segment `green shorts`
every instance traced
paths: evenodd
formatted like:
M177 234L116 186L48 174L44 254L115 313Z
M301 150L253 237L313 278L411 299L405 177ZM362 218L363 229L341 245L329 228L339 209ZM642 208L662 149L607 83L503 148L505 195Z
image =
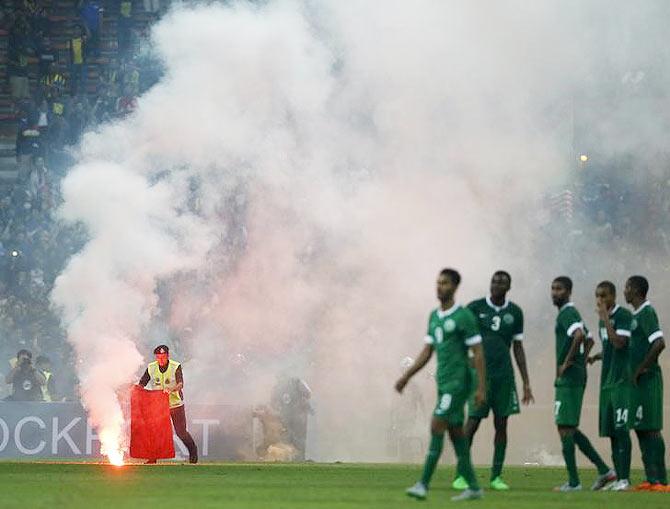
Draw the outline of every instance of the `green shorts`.
M463 384L451 384L444 387L438 388L438 394L437 403L433 413L435 417L446 421L449 425L456 426L462 426L464 422L465 413L464 409L472 391L469 387L464 387Z
M613 437L618 430L627 430L629 426L629 410L630 388L629 384L622 383L611 387L602 388L600 392L599 409L599 435L602 437Z
M585 386L557 386L555 390L554 412L555 422L558 426L578 426L579 424L583 397Z
M630 417L630 428L637 430L644 430L655 431L663 429L663 383L661 371L656 371L645 375L640 378L637 386L632 386L630 392L630 405L629 409Z
M519 403L514 377L504 377L487 381L487 390L486 401L483 405L476 407L474 401L474 393L470 398L468 402L468 416L481 419L488 417L489 411L493 412L494 416L507 417L520 412Z

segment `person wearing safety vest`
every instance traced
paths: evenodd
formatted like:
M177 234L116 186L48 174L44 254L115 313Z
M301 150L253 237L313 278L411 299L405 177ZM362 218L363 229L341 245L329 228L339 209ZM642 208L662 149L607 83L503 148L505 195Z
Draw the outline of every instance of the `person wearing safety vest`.
M49 402L57 401L55 386L55 382L51 368L50 358L41 355L36 358L36 368L41 372L45 379L45 384L41 386L42 396L44 401Z
M161 390L169 394L170 415L176 434L189 450L189 463L197 463L198 459L197 447L186 427L186 419L183 396L183 376L181 364L169 358L169 348L165 345L159 345L154 349L155 361L149 364L138 384L149 390ZM150 459L147 463L156 463L156 459Z

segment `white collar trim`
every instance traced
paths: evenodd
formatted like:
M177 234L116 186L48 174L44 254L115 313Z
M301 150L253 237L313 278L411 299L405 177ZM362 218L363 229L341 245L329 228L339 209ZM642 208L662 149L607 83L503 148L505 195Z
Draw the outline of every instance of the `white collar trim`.
M460 305L459 303L455 302L453 306L447 310L443 310L438 307L437 310L437 314L439 318L443 318L453 313Z
M637 314L644 308L651 305L651 304L649 300L645 300L638 308L633 311L633 314Z
M498 312L504 309L508 306L509 302L506 298L502 306L498 306L493 303L489 295L488 297L487 295L486 300L487 305L493 309L497 312Z
M559 312L564 310L565 309L569 307L574 307L574 303L570 301L566 303L560 308L559 307Z
M615 305L611 311L610 310L609 316L612 317L618 310L620 306L617 304L615 304Z

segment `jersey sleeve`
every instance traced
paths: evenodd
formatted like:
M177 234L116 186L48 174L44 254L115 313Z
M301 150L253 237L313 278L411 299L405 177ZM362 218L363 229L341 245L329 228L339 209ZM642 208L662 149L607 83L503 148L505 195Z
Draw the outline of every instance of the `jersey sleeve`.
M647 337L649 343L653 343L657 339L663 337L663 333L661 329L659 324L657 314L653 308L646 313L642 322L643 331Z
M523 311L517 307L516 310L516 314L514 326L513 331L513 335L512 339L515 341L523 341L524 335L524 320Z
M574 307L566 308L559 318L560 324L566 331L568 336L572 337L575 332L580 329L583 331L585 330L583 322L579 313Z
M631 329L632 315L629 313L620 312L615 322L614 327L616 334L623 337L630 338L631 336Z
M431 331L431 326L432 312L430 316L429 314L427 329L426 334L424 337L424 343L425 343L429 345L434 345L435 343L435 338L432 336Z
M481 337L478 324L474 314L470 310L466 308L462 316L462 321L461 325L465 344L468 346L473 346L482 342L482 337Z

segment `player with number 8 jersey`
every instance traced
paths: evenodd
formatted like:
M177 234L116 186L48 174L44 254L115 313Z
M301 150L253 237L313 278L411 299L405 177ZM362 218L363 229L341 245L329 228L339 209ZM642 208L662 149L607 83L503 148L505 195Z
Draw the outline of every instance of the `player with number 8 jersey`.
M454 297L460 282L460 274L452 269L443 269L437 278L437 296L441 305L430 314L425 344L420 354L394 386L400 394L412 377L427 364L433 353L437 353L437 368L436 377L438 397L431 424L431 439L421 479L406 491L407 495L419 499L425 499L430 483L443 449L444 434L447 430L458 460L457 467L466 480L468 488L451 500L459 501L477 499L483 496L471 463L469 443L463 429L465 405L472 391L476 389L475 399L478 405L484 404L486 391L485 361L477 322L472 312L456 303ZM469 350L472 354L473 362L477 375L477 382L475 383L469 360Z

